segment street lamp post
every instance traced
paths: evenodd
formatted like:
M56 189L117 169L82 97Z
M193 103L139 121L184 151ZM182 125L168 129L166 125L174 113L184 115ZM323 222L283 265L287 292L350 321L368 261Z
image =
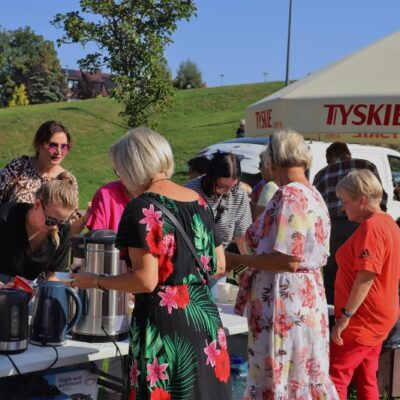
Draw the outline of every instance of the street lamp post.
M286 74L285 85L286 87L289 83L289 77L290 57L290 50L291 30L291 22L292 4L292 0L289 0L289 10L288 29L287 49L286 66Z
M264 83L266 83L267 79L268 72L267 74L267 72L263 72L264 78Z
M224 74L220 74L220 80L221 78L220 83L221 88L223 86L223 82Z

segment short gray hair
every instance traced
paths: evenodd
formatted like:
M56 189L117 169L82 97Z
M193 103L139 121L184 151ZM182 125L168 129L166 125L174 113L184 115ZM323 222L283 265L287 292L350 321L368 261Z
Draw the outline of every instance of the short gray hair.
M280 130L275 132L270 139L270 143L268 147L272 163L282 168L297 167L302 167L307 170L310 166L312 161L312 155L308 145L300 134L292 130Z
M352 171L339 181L336 187L336 194L340 197L344 192L348 194L353 200L356 200L363 196L367 198L369 203L379 203L382 199L383 193L383 189L381 184L377 177L368 169L362 169L360 170Z
M156 174L164 173L168 179L172 176L174 169L174 163L172 151L169 143L162 135L145 127L140 127L131 130L110 147L110 158L123 183L132 194L136 193L138 189L150 183Z

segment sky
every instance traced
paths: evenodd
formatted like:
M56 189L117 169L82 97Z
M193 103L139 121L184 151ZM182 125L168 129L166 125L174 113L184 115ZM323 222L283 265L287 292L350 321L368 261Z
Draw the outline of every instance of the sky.
M208 87L270 81L285 80L288 33L289 0L195 0L197 7L197 17L193 16L189 22L181 21L172 37L174 42L166 48L166 58L174 78L180 63L189 59L197 64ZM291 45L290 50L289 79L299 79L347 56L371 44L400 29L400 0L292 0ZM79 0L0 0L0 27L7 30L30 26L35 33L43 35L45 39L54 41L62 35L62 31L52 26L49 22L56 13L79 10ZM79 45L63 45L57 49L62 67L77 68L77 60L88 53Z

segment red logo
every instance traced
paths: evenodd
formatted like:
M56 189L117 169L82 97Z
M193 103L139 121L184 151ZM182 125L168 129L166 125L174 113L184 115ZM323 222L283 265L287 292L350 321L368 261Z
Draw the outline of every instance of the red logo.
M354 125L358 126L362 125L369 126L373 125L380 126L400 126L400 104L353 104L348 106L343 104L325 104L323 108L327 108L327 112L326 125Z
M272 109L268 109L264 110L255 112L256 118L256 125L257 129L272 128L272 126L273 128L271 115Z

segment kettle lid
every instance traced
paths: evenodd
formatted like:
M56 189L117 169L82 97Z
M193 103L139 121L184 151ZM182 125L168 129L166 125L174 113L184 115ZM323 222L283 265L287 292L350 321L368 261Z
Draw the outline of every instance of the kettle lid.
M98 230L94 230L89 233L85 238L85 242L87 243L106 244L115 244L116 238L116 232L112 230L104 229L100 229Z

